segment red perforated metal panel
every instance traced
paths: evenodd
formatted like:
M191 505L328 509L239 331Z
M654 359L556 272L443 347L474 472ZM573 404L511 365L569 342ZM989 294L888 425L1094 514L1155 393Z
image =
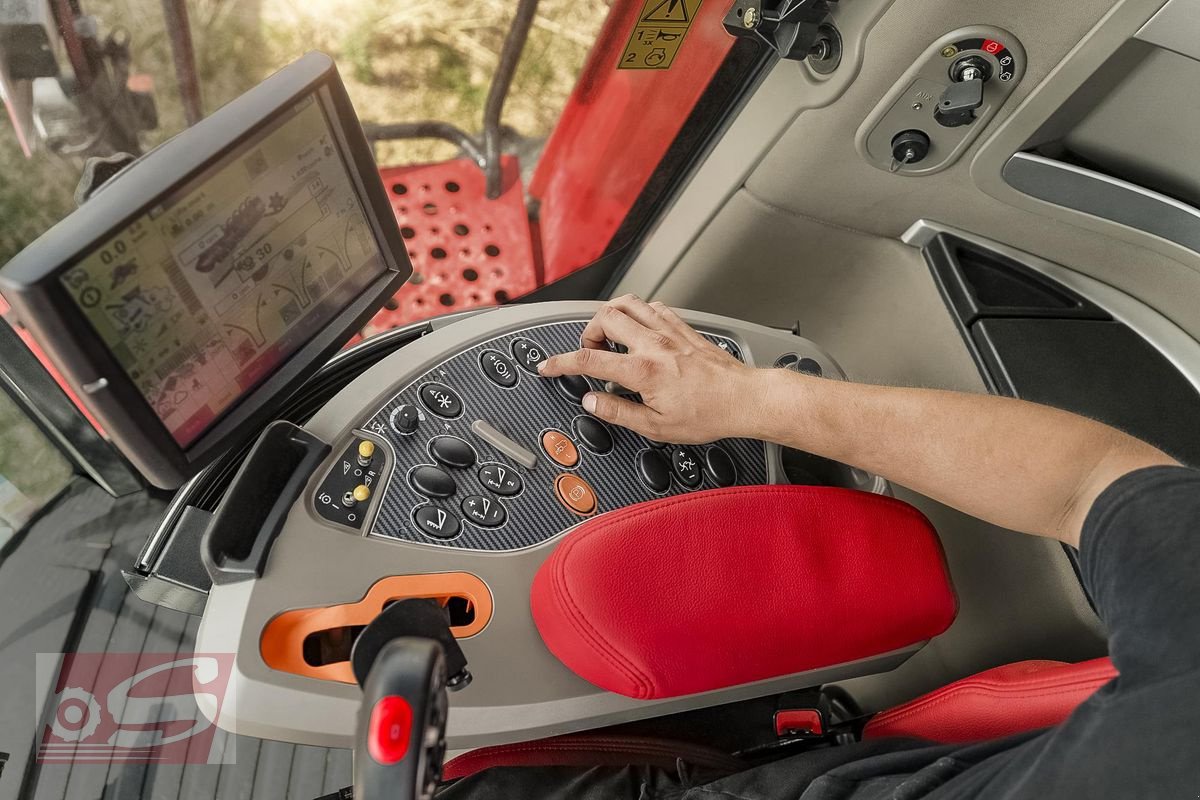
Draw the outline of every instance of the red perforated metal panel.
M532 291L538 286L531 236L517 158L503 157L503 193L495 200L486 199L484 174L471 160L463 159L419 166L387 167L380 170L414 266L414 275L363 330L364 336L444 313L500 303Z

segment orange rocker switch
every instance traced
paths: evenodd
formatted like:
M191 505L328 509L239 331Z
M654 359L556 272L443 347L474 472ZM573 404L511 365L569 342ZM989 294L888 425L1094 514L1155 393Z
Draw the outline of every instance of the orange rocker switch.
M573 474L561 474L556 478L554 486L556 497L572 511L583 516L589 515L595 512L597 507L597 498L593 489L588 483L578 476Z
M572 440L563 432L556 430L548 430L543 435L541 440L543 448L548 456L559 465L569 468L577 464L579 459L578 449Z

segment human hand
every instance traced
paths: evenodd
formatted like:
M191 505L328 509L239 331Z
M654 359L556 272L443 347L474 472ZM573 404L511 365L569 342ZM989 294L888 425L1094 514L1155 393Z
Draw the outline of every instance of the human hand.
M549 358L539 366L541 376L587 375L600 380L612 382L642 396L641 405L611 392L590 392L582 399L585 410L601 420L625 427L654 440L678 444L700 444L728 437L753 435L757 403L762 397L760 373L702 337L662 302L647 303L632 294L607 302L587 325L582 336L581 349ZM626 346L628 353L610 352L608 340Z

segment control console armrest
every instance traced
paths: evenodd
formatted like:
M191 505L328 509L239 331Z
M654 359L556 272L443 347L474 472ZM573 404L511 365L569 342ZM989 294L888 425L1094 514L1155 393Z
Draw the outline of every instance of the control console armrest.
M532 585L531 606L534 620L548 649L579 676L608 691L639 699L666 698L718 689L863 660L915 646L946 630L956 615L957 603L936 531L918 510L895 499L848 489L801 486L755 486L704 491L630 506L587 521L571 532L541 567Z

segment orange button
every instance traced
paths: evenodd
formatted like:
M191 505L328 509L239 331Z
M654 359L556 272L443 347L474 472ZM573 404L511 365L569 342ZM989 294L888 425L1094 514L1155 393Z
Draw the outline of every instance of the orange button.
M549 430L542 435L542 446L549 457L563 467L571 467L578 463L579 458L578 449L572 440L563 432L556 430Z
M558 499L571 510L580 515L590 515L596 511L597 499L594 490L586 481L574 474L561 474L555 481L555 493Z

